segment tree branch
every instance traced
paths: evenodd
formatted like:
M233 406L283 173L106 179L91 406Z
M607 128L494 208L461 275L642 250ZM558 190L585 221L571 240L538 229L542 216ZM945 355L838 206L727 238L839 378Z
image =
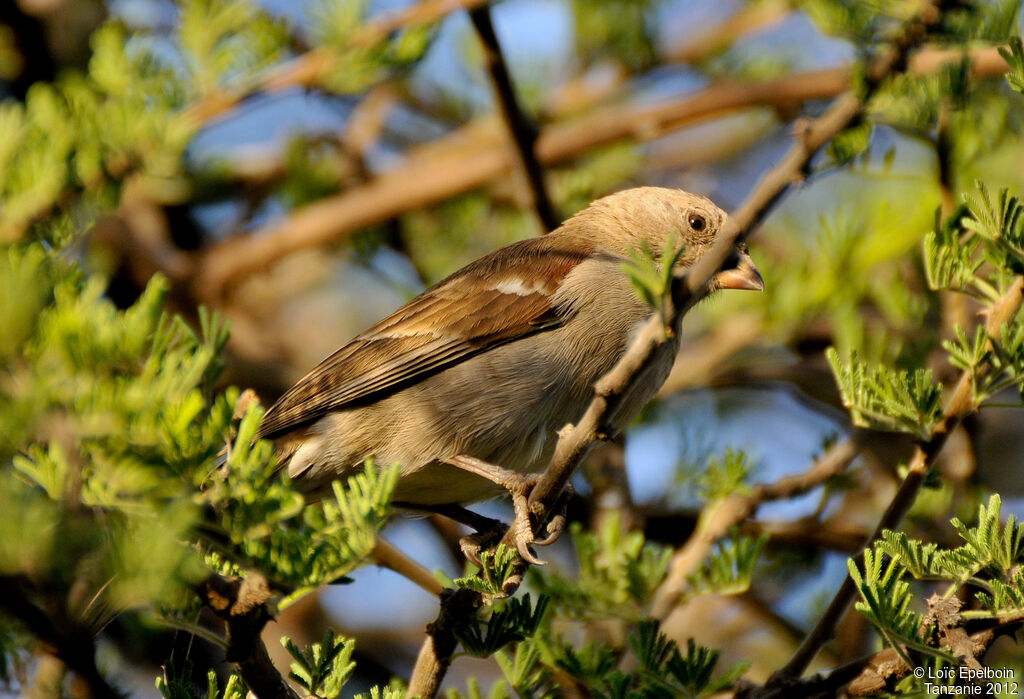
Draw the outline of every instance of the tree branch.
M896 528L909 510L949 435L962 419L977 410L973 400L973 382L969 373L962 372L953 392L946 402L942 419L933 431L929 439L918 444L910 461L907 472L897 491L864 548L880 537L882 530ZM845 614L857 593L853 580L848 575L821 618L787 664L769 680L765 690L779 690L782 694L765 693L763 697L786 696L785 688L803 673L821 647L834 635L836 626ZM1008 290L993 306L986 322L986 330L991 338L998 340L1003 325L1009 322L1019 311L1024 300L1024 277L1018 276Z
M306 52L291 60L272 67L239 85L217 91L196 102L184 111L185 120L198 128L213 119L224 116L242 103L247 97L259 93L271 93L293 88L306 88L316 86L338 58L338 50L332 47L320 47ZM422 0L397 11L383 13L362 25L349 42L347 49L368 48L385 39L390 34L404 27L438 21L454 11L473 8L484 4L489 0Z
M199 259L194 283L199 298L219 306L229 287L291 252L342 241L363 227L385 221L412 209L427 206L485 185L507 174L516 165L513 153L501 147L504 138L497 122L480 121L412 151L401 164L363 184L305 206L261 230L236 234L210 247ZM792 107L807 101L835 96L849 87L851 66L810 72L755 84L720 83L681 97L649 105L608 108L581 119L570 120L543 128L538 138L535 151L539 162L546 165L561 163L597 147L625 139L650 140L672 130L739 110L759 106ZM995 48L977 50L971 53L974 75L996 75L1007 69ZM945 50L924 52L910 62L912 71L932 72L949 61L958 60L960 55ZM822 124L818 131L804 128L801 134L808 150L819 140L818 147L832 135L830 124ZM856 114L861 102L848 94L846 107ZM885 74L887 61L881 59L869 73ZM844 126L850 117L833 115ZM802 167L805 155L799 154L797 163ZM749 203L754 207L765 206L764 202Z
M851 697L874 696L891 687L912 670L903 660L895 649L890 647L842 665L827 672L793 682L781 696L788 698L846 696ZM960 645L971 650L967 655L970 661L978 662L999 636L1016 633L1024 622L1020 614L987 620L987 623L973 626L983 628L968 634L968 642ZM750 699L761 696L756 688L745 688L735 694L738 699Z
M663 62L697 64L728 48L736 41L750 34L764 29L780 21L794 9L791 0L765 0L755 4L743 6L733 14L716 25L703 27L676 46L668 47L663 53ZM567 116L591 107L601 100L615 94L633 75L625 65L615 60L605 60L589 68L581 74L561 85L547 101L544 112L548 117Z
M271 617L267 604L271 595L266 579L258 573L251 572L241 579L213 575L201 585L200 594L206 605L225 621L228 645L226 659L237 666L242 678L255 695L262 699L300 699L298 695L274 666L261 637L262 630Z
M431 594L437 596L441 595L444 589L440 582L424 567L410 558L400 550L382 538L378 537L370 558L376 565L393 571L412 582L422 589Z
M442 593L439 614L436 620L427 626L425 639L418 654L410 679L406 695L408 699L432 699L437 693L449 667L458 642L454 630L458 625L463 624L475 614L481 603L481 598L478 592L464 588L455 590L446 590Z
M528 503L535 532L542 528L567 484L595 441L608 431L606 427L634 382L672 346L667 341L673 331L677 333L683 316L703 295L711 278L722 268L737 244L745 240L794 182L803 179L811 158L834 136L847 126L862 110L866 100L881 81L891 73L904 68L907 54L923 37L926 29L940 18L935 6L929 3L921 14L907 24L891 50L871 66L864 96L846 93L839 97L821 117L799 124L795 144L777 166L764 175L741 208L730 217L714 244L685 275L674 280L671 298L666 300L665 308L652 314L617 364L595 384L594 396L579 421L562 429L551 461L531 493ZM423 645L414 670L418 682L410 684L409 696L416 696L414 689L426 697L433 697L446 671L456 644L439 644L432 634ZM796 485L789 482L778 487L779 494L787 492ZM465 613L474 613L477 605L467 604L460 608ZM444 602L436 626L447 620ZM502 542L514 546L509 534ZM463 597L459 599L478 599L477 595ZM663 601L659 608L664 609L669 602Z
M502 114L516 148L516 153L531 192L533 206L545 232L550 232L559 226L561 218L556 212L546 187L544 173L535 151L539 131L536 125L521 109L493 25L490 7L486 4L470 10L469 15L484 48L485 61L497 95Z
M757 485L752 488L750 493L734 493L719 501L708 504L698 518L696 527L687 543L672 556L668 574L653 596L651 617L664 620L675 607L687 587L687 579L703 564L715 543L728 534L731 529L755 514L760 505L766 502L791 498L809 491L846 469L859 453L858 437L854 436L833 445L816 461L811 469L803 473L782 478L772 483Z
M89 699L123 699L126 695L109 683L96 666L93 631L68 618L62 603L58 601L56 605L45 604L49 607L57 606L56 613L42 607L32 600L31 583L19 576L0 576L0 610L11 618L16 620L45 645L48 652L57 658L83 681Z

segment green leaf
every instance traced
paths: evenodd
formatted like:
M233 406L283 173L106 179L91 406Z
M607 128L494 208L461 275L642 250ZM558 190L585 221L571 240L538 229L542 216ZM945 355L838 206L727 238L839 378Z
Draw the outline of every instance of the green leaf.
M489 598L501 598L506 596L505 587L507 581L514 575L518 575L519 556L516 548L507 546L502 542L492 550L483 551L480 555L481 568L474 574L455 579L454 582L457 587L471 589L476 591Z
M1024 47L1020 36L1015 36L1010 39L1009 44L1009 48L999 48L999 52L1009 67L1009 69L1006 74L1006 80L1013 89L1020 93L1024 93Z
M715 594L725 595L742 593L749 588L757 562L769 537L766 533L755 538L742 535L734 528L727 538L717 542L700 568L687 578L690 595Z
M305 649L298 648L288 636L281 636L281 642L294 659L290 666L289 677L311 694L324 699L336 699L355 668L355 663L350 659L356 644L354 640L335 635L332 629L328 628L325 632L322 640L311 644Z
M927 439L942 416L942 386L933 380L932 371L923 369L898 370L882 366L872 368L861 362L855 352L851 353L849 361L844 363L834 348L829 348L826 354L841 393L844 405L848 408L855 425L877 429L909 433L920 439Z
M543 575L531 569L530 582L541 592L548 596L561 612L575 618L587 619L608 616L618 616L628 619L640 619L643 613L643 609L666 574L667 566L671 553L670 549L645 542L641 532L622 533L617 514L604 519L598 532L584 532L580 523L572 523L571 531L577 552L579 573L570 577L551 571Z
M455 634L467 652L477 657L488 657L511 643L517 643L533 635L537 630L542 621L550 603L550 599L543 595L539 597L536 606L532 608L530 595L528 592L522 599L511 598L496 604L488 619L482 623L477 615L464 625L455 626Z

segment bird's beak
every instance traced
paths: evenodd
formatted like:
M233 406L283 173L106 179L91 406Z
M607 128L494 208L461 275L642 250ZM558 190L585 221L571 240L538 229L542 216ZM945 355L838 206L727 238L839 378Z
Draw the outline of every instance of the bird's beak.
M715 286L720 289L730 289L764 291L764 281L749 255L744 251L737 253L737 264L732 268L721 271L715 277Z

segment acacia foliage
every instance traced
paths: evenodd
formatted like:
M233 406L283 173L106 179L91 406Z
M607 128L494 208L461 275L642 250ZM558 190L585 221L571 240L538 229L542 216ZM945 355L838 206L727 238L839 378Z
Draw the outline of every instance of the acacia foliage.
M220 385L230 330L219 314L181 300L182 280L154 276L119 308L109 287L112 271L89 241L133 187L162 209L250 197L298 208L359 181L341 143L299 136L287 147L281 172L250 190L224 162L197 162L188 151L214 104L260 93L267 71L298 52L330 51L332 60L307 86L335 97L362 93L386 80L403 81L429 48L437 27L418 24L372 42L362 39L367 3L330 0L313 2L315 29L296 50L292 28L251 1L187 0L165 42L113 20L93 33L90 64L0 105L0 439L0 672L16 684L19 665L44 644L69 659L73 643L95 657L92 639L125 644L117 624L170 624L222 643L224 639L195 623L203 580L258 570L269 582L279 609L365 565L386 520L397 470L372 468L336 486L327 501L310 506L275 467L268 443L251 442L263 408L238 390ZM839 172L886 180L894 165L888 152L877 167L878 132L907 134L933 148L944 169L937 178L959 207L941 213L925 235L917 209L896 218L880 203L863 211L836 210L819 222L817 240L783 239L761 258L770 291L744 308L779 345L797 346L815 325L826 325L833 373L854 425L929 440L945 416L935 354L969 380L971 412L1024 382L1024 329L1016 313L995 333L979 323L933 327L945 291L966 296L983 312L998 304L1024 270L1024 216L1017 192L979 184L958 201L955 191L1020 132L1020 103L1009 91L1024 88L1024 55L1018 38L1006 47L1007 81L974 80L964 60L925 76L901 74L876 90L858 124L838 135L812 173ZM479 592L490 604L455 630L466 653L495 659L503 678L483 693L476 681L452 696L547 696L568 681L594 696L699 696L729 688L746 669L689 639L672 640L648 613L673 553L610 519L592 529L573 526L576 574L531 571L528 595L502 600L514 555L503 549L483 554L484 570L445 583ZM977 525L952 522L962 542L953 547L894 530L850 562L863 615L907 664L958 662L953 630L1024 614L1020 524L1000 521L1000 499L976 506ZM398 220L406 252L430 281L476 253L531 231L530 215L490 192L473 192ZM596 3L575 1L581 66L612 58L634 72L658 67L649 21L656 3ZM864 56L857 77L914 9L914 3L806 0L799 10ZM621 144L592 152L550 174L554 196L566 213L643 172L642 152ZM688 579L685 599L748 590L767 538L731 532ZM305 648L287 640L292 678L310 695L337 697L353 673L354 641L330 632ZM1019 21L1018 2L949 7L929 40L953 48L1005 43ZM168 697L242 697L245 687L237 675L220 682L214 668L167 664L157 686ZM755 493L745 457L734 451L704 467L697 480L705 512L735 493ZM700 67L710 76L744 79L777 75L786 63L726 49ZM671 281L640 253L630 271L643 297L656 307ZM938 617L923 585L941 585L941 599L966 599L966 609ZM366 256L382 246L388 231L374 230L355 245ZM541 84L521 86L527 110L542 113ZM473 116L472 103L442 104L447 119ZM612 638L578 640L598 622L614 625ZM399 696L397 686L372 688L370 696ZM918 689L907 675L898 691ZM835 480L830 494L850 486ZM710 315L735 309L722 303Z

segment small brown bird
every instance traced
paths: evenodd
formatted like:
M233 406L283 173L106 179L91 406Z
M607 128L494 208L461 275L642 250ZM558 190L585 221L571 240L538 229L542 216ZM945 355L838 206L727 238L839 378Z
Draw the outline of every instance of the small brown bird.
M579 419L593 395L593 384L621 358L637 330L652 312L623 273L622 263L642 246L658 254L673 239L685 246L677 267L687 268L711 246L727 215L708 199L679 190L642 186L600 198L547 235L514 243L476 260L415 298L328 357L290 389L266 412L258 436L275 440L280 463L304 490L315 492L361 469L369 457L380 465L402 464L394 502L450 514L459 505L497 496L503 487L451 463L468 456L519 473L541 472L551 459L559 428ZM613 422L617 430L625 426L654 395L670 372L678 341L676 332L651 370L637 382ZM731 268L716 275L711 289L763 289L763 281L744 249L738 249Z

